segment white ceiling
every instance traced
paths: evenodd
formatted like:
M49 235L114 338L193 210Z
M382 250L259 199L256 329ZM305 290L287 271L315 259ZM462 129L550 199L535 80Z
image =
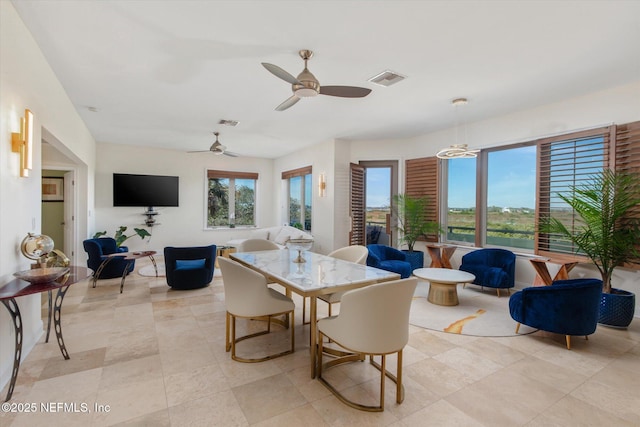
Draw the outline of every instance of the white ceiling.
M640 1L268 1L112 0L106 1L12 0L96 141L184 150L206 150L214 140L212 131L220 131L220 140L238 154L274 158L329 139L359 140L407 138L455 125L457 119L451 100L460 96L470 99L463 116L469 122L541 105L640 80ZM361 100L322 96L304 99L286 111L278 112L273 109L291 95L290 85L264 70L260 62L274 63L296 76L304 66L297 53L302 48L316 52L308 66L322 84L364 86L374 91ZM377 86L366 80L387 68L408 77L390 88ZM218 125L220 119L234 119L241 123L234 128Z

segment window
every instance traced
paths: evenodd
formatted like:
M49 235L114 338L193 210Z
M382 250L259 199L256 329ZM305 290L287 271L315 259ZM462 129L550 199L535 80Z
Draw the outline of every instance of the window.
M207 174L208 185L207 204L207 227L211 228L220 227L255 226L255 209L257 173L249 173L209 170Z
M485 206L485 245L534 250L535 222L536 178L536 146L531 143L528 145L487 151L487 192Z
M590 131L543 140L539 142L540 172L540 198L538 212L541 219L552 216L560 220L571 229L579 227L580 223L572 210L557 197L558 193L567 191L574 186L579 186L588 182L592 176L608 165L609 129L604 128ZM552 235L542 234L538 236L537 250L541 254L557 253L568 254L576 254L576 249L570 242Z
M444 180L439 189L447 194L439 206L441 226L447 231L443 239L453 243L468 242L480 247L489 245L528 250L536 254L551 257L563 256L568 259L580 259L580 255L569 242L550 235L536 232L536 225L551 215L561 220L569 227L579 227L580 223L572 211L557 197L558 193L588 181L592 175L605 168L640 174L640 121L621 125L615 125L512 145L482 150L475 162L470 159L455 159L443 160L440 175ZM632 260L628 267L638 268L640 260ZM640 206L629 216L640 217ZM426 179L426 173L422 173L422 179ZM475 231L475 240L471 237Z
M446 205L441 216L447 222L442 226L446 231L445 238L447 242L472 244L479 246L498 246L533 250L535 233L536 149L535 143L531 142L482 151L477 159L463 158L446 160L444 168L446 180Z
M443 224L443 229L446 230L446 241L456 242L474 243L476 234L476 159L471 158L447 159L446 164L447 177L446 181L447 185L446 191L447 197L446 220L446 224Z
M312 202L312 168L310 166L294 170L288 171L282 173L282 179L288 181L288 212L289 216L288 221L289 225L307 231L311 231Z

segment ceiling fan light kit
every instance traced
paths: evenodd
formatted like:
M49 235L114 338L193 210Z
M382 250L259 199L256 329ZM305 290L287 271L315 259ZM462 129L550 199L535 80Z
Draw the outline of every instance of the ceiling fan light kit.
M224 155L232 157L238 157L238 154L231 152L227 151L227 147L219 142L218 137L220 132L214 132L216 139L214 143L210 147L208 150L200 151L190 151L189 153L211 152L216 155Z
M296 77L276 65L267 63L261 63L265 68L277 77L291 84L293 95L276 107L276 111L282 111L289 108L299 101L300 98L313 97L317 96L318 94L338 97L355 98L359 98L367 96L372 89L350 86L321 86L316 77L308 70L307 65L308 61L313 55L312 50L300 50L299 55L304 61L304 70Z

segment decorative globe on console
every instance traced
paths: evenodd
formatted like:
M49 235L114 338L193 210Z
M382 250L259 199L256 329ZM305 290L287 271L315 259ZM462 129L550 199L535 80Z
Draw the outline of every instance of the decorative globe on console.
M33 233L29 233L23 240L20 247L22 253L26 258L38 261L41 263L46 261L46 257L54 248L54 242L52 238L46 235L37 235Z

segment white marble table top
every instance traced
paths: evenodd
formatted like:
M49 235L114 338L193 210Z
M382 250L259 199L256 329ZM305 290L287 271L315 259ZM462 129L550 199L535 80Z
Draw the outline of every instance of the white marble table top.
M455 284L460 283L469 283L475 281L475 276L470 273L458 270L443 268L420 268L413 271L414 276L430 281L441 283Z
M298 256L298 251L285 249L268 251L236 253L230 254L231 258L269 276L277 282L290 287L295 292L306 296L327 294L359 287L369 284L391 280L400 279L400 275L392 272L350 262L311 252L303 252L304 263L294 263L293 260Z

